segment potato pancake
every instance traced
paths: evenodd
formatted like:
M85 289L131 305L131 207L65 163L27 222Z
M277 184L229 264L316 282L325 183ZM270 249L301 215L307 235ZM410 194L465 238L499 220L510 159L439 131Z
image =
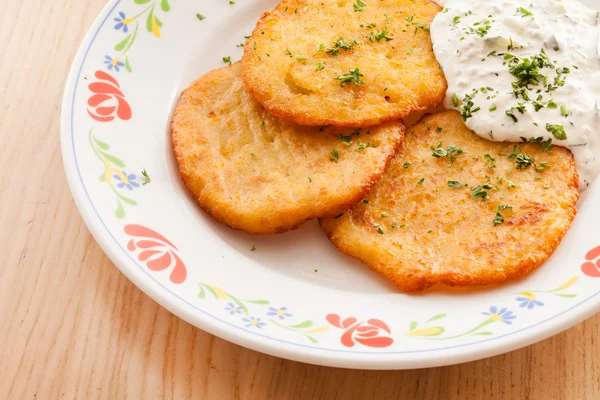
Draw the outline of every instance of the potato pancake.
M467 129L458 111L447 111L428 116L407 131L404 144L398 154L389 164L381 179L363 201L336 219L326 218L320 221L322 228L341 251L362 261L406 291L420 291L437 283L460 286L470 286L497 283L523 275L538 266L553 253L568 229L576 213L576 203L579 197L578 178L572 155L567 149L536 139L520 144L487 141Z
M362 199L382 174L388 161L393 157L403 138L404 127L399 120L370 129L352 129L304 127L274 117L250 96L242 81L240 64L236 64L210 72L199 79L183 92L175 110L171 126L174 148L183 181L202 208L216 219L235 229L251 233L278 233L297 227L306 220L319 217L336 215Z
M244 81L251 94L270 112L277 116L296 123L309 126L330 125L349 127L365 127L404 117L414 111L423 111L443 101L447 85L442 71L433 53L428 24L442 8L427 0L304 0L283 0L276 8L263 14L251 36L245 44L242 68Z

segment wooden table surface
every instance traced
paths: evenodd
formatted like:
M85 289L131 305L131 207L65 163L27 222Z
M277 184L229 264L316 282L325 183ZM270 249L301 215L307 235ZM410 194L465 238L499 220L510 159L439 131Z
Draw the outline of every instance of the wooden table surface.
M86 30L103 6L106 0L3 0L0 21L0 245L0 399L100 398L105 399L130 398L290 399L423 398L483 399L488 398L531 399L600 399L600 315L543 342L501 356L456 366L406 371L357 371L314 366L267 356L221 340L178 319L152 301L117 270L94 241L76 210L63 172L59 139L60 102L69 65Z

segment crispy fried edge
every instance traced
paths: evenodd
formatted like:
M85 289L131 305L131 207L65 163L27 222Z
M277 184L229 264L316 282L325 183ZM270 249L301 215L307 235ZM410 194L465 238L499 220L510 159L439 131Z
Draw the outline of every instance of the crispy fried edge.
M178 128L175 120L178 114L180 104L186 104L189 100L186 95L191 86L202 79L202 83L193 89L204 94L208 91L203 81L213 79L212 75L218 76L219 69L208 72L183 91L176 105L171 121L171 127L173 147L181 178L188 191L202 209L216 220L224 224L230 228L252 234L262 234L281 233L298 228L305 222L316 218L334 216L346 210L350 207L361 201L383 174L386 166L393 158L404 141L405 127L402 122L398 121L400 140L396 143L395 150L388 155L384 162L384 167L378 172L365 177L363 184L358 187L356 192L348 195L344 202L324 208L322 212L312 214L308 213L298 217L294 223L285 223L285 218L281 218L268 223L255 224L242 222L247 218L235 210L230 210L227 203L216 203L204 200L201 195L204 186L198 183L194 185L195 180L192 174L182 168L185 163L185 157L181 148L182 144L179 139ZM196 188L201 193L196 195ZM285 214L287 210L277 214Z
M424 273L422 274L408 273L402 261L398 263L399 268L394 269L380 263L368 263L361 258L361 252L356 245L348 245L336 235L335 228L341 224L343 220L335 220L320 218L319 223L321 228L333 244L343 253L357 259L374 271L388 279L401 289L407 292L419 292L438 284L453 286L480 286L500 283L520 277L530 272L539 266L555 252L568 230L577 213L576 205L580 195L578 190L579 180L572 153L568 152L570 156L570 165L574 172L566 187L574 192L573 201L570 208L570 213L565 210L565 220L561 223L562 228L556 236L548 236L541 246L533 253L529 253L522 258L518 264L511 268L507 268L501 273L494 269L484 270L475 278L467 274L451 273L441 275ZM437 114L429 114L422 117L415 125L425 121ZM426 130L419 138L427 137ZM375 253L374 247L369 252ZM399 270L404 273L393 273Z

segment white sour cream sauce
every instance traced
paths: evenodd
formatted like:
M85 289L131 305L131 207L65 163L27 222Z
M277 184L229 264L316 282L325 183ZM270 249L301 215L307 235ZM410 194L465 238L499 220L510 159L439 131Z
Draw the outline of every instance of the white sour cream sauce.
M463 99L477 89L478 93L473 97L471 111L479 107L466 121L467 126L480 136L496 141L521 142L521 137L552 139L552 144L567 147L573 153L580 178L580 190L585 190L600 172L600 33L598 12L572 0L446 0L443 11L436 16L430 27L434 51L449 84L444 106L460 110ZM570 73L561 74L565 84L547 93L543 81L537 86L529 85L528 96L531 101L516 97L512 83L519 80L509 72L510 62L503 55L508 53L521 58L530 58L543 50L557 68L540 68L539 73L547 76L547 84L553 84L558 71L568 67ZM563 126L567 140L558 140L548 129L547 124ZM552 99L557 108L542 107L536 112L533 102L541 94L543 105ZM517 109L511 110L518 122L505 112L522 102L521 112ZM458 107L453 106L453 94L461 101ZM494 89L483 93L481 87ZM488 32L469 33L480 29ZM487 56L495 50L496 55Z

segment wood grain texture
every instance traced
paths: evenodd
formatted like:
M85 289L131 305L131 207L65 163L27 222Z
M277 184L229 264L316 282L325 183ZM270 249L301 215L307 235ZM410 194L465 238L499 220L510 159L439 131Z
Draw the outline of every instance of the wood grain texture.
M246 350L205 333L171 315L138 290L107 259L86 229L71 198L62 168L59 141L59 116L62 91L71 60L86 30L104 4L104 0L5 0L0 18L0 140L0 359L0 399L52 399L56 398L117 399L195 398L218 399L329 399L374 398L478 399L487 398L531 399L600 399L599 315L551 339L505 355L456 366L418 370L384 372L334 369L292 362Z

